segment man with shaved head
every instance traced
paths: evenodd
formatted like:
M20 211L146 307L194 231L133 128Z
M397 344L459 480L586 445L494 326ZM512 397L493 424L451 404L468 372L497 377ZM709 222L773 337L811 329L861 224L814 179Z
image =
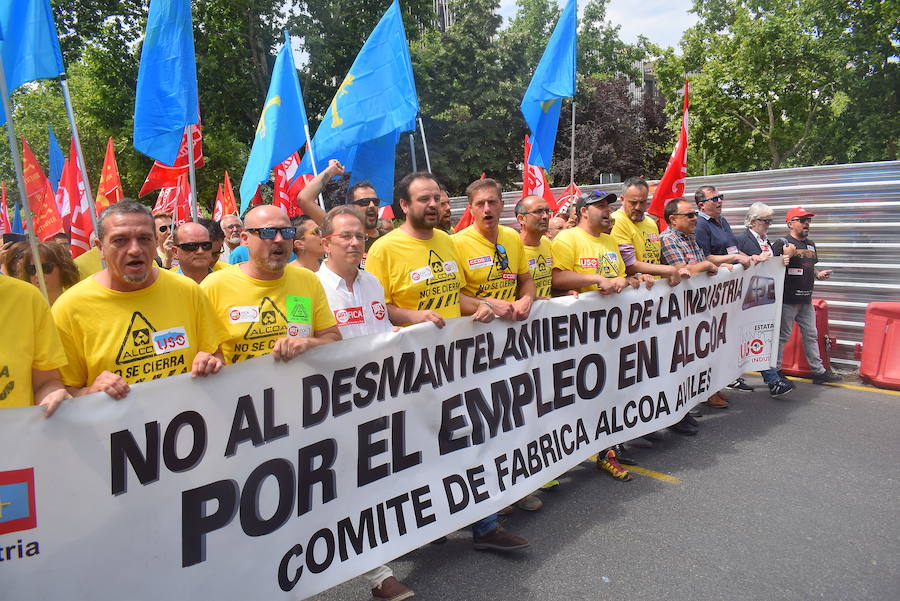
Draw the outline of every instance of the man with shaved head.
M214 316L224 324L230 335L222 346L226 362L232 363L271 353L276 360L287 361L311 348L342 339L330 309L325 293L315 274L307 269L288 264L296 230L283 210L270 204L252 208L245 216L242 244L248 248L249 260L232 268L214 272L200 284L212 303Z
M209 231L206 227L198 223L186 222L176 228L173 235L173 242L178 265L172 269L177 273L180 273L190 278L199 284L212 272L212 244Z

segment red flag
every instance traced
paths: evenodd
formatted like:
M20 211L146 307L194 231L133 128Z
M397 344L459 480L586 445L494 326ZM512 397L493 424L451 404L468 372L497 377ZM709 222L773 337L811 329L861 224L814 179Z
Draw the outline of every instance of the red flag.
M9 233L11 232L11 226L8 215L5 181L0 181L0 190L2 190L2 200L0 200L0 234Z
M178 186L176 187L175 202L175 208L173 218L173 225L176 227L186 222L191 221L190 190L187 175L183 175L178 178Z
M556 202L556 214L567 218L568 216L569 207L577 201L581 194L580 190L573 181L562 193Z
M260 193L259 187L258 186L254 195L251 199L250 206L252 207L264 204L262 197Z
M394 219L394 214L392 204L386 204L378 207L378 215L379 219Z
M462 216L454 228L454 232L459 232L467 227L473 223L474 219L471 213L469 205L467 205Z
M547 202L551 211L556 212L557 208L557 202L552 193L552 191L546 177L546 173L541 167L530 165L528 161L531 145L527 134L525 138L523 180L523 185L522 196L535 195L542 196Z
M73 205L78 202L77 187L73 189L77 192L72 195L66 183L69 178L70 164L70 159L64 159L64 164L59 183L55 197L55 202L65 231L69 233L71 229L72 216L73 212Z
M174 165L169 166L159 161L155 161L139 193L141 197L158 188L174 187L178 186L178 176L188 173L188 157L186 141L186 135L183 135L181 145L177 156ZM194 164L195 168L203 166L204 162L202 151L202 136L199 125L191 128L193 141L194 157Z
M223 198L223 216L225 215L238 214L238 208L234 193L227 170L224 173Z
M223 197L223 185L218 183L217 193L214 204L213 215L213 221L220 221L225 215L223 207L224 198Z
M95 208L98 214L110 205L120 201L124 196L114 151L113 140L111 136L108 140L104 162L97 194L95 201Z
M35 232L40 241L46 241L56 234L63 231L63 227L50 183L23 137L23 169L28 206L33 216Z
M90 236L94 231L92 216L81 171L78 167L74 138L70 140L70 158L66 161L58 187L57 196L64 194L71 209L71 244L73 259L90 250Z
M300 215L299 207L295 201L290 195L290 190L292 182L298 171L300 160L296 151L281 163L275 166L274 173L274 184L273 205L281 207L290 218Z
M682 126L678 141L670 158L664 174L657 186L648 212L658 218L660 231L664 231L668 226L663 218L665 205L670 199L682 197L684 193L687 168L688 124L689 101L688 92L688 81L685 82Z

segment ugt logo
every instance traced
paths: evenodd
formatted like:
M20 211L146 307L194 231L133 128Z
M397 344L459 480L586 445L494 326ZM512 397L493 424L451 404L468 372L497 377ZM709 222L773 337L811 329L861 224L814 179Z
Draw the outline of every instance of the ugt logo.
M36 527L36 519L34 485L34 472L32 468L0 472L0 534L4 534L32 529Z

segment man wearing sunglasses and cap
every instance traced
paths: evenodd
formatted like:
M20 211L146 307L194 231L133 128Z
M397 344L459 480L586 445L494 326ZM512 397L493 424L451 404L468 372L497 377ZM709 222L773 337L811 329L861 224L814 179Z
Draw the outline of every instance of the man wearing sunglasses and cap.
M815 268L818 258L815 244L808 238L810 225L815 214L800 207L789 209L786 216L789 234L771 244L776 255L782 255L786 246L793 245L796 250L787 265L781 319L778 363L782 362L784 347L791 334L794 321L798 324L803 343L805 354L811 370L813 383L820 384L842 381L840 377L824 367L818 348L818 337L812 300L812 293L815 280L824 280L830 277L832 270L819 270Z
M213 304L213 314L227 329L229 338L222 344L225 361L230 364L271 353L277 361L287 361L311 348L342 339L330 310L324 290L314 273L304 268L288 265L296 230L283 210L270 204L252 208L245 216L242 242L248 249L249 259L236 267L219 271L206 278L200 286Z
M174 256L177 260L177 265L171 270L190 278L199 284L212 272L212 244L209 231L206 227L198 223L186 222L176 228L173 234L173 242L175 250Z

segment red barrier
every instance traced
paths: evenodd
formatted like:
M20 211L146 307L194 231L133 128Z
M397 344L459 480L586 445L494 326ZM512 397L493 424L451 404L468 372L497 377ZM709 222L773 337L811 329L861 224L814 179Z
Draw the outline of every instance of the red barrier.
M868 305L866 311L860 370L861 377L880 387L900 390L900 303L874 302Z
M790 337L784 348L781 370L788 375L803 377L810 377L812 373L806 358L798 325L795 323ZM832 347L836 342L834 337L829 336L828 315L828 307L826 301L815 298L812 302L815 313L815 319L818 337L818 346L823 365L826 370L830 370L830 355Z

